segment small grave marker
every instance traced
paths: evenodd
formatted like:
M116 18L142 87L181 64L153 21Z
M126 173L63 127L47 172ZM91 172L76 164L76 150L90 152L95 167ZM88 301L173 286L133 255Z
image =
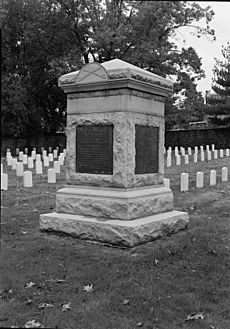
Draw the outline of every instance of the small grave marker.
M54 168L49 168L47 172L48 172L48 183L56 183L56 173Z
M27 164L29 169L30 169L34 168L34 164L33 159L32 157L28 157L28 163Z
M216 170L211 170L210 173L210 186L216 185Z
M28 160L27 154L23 154L23 156L22 160L23 164L27 164Z
M32 179L32 172L30 171L25 171L23 175L24 188L25 187L31 187L33 186Z
M31 156L34 161L36 158L36 151L34 149L31 153Z
M36 160L35 165L36 174L42 174L43 173L42 170L42 162L41 161L37 161Z
M59 173L60 173L60 165L59 161L54 161L54 167L56 174Z
M48 155L50 163L51 162L55 161L54 160L53 155L53 153L49 153Z
M176 158L176 165L180 165L181 163L181 159L180 155L177 155Z
M43 159L43 163L44 167L49 167L49 159L46 155Z
M8 188L8 174L2 173L1 174L1 190L7 190Z
M193 156L193 162L196 163L197 163L197 153L194 153Z
M23 159L23 152L21 150L19 153L19 161L22 161Z
M223 182L228 181L228 168L227 167L223 167L222 170L222 180Z
M16 158L12 158L11 163L11 168L14 170L16 170L17 163L17 159Z
M203 172L199 172L199 170L196 175L196 188L203 188L204 184L204 176Z
M23 167L23 163L21 162L17 162L16 167L16 176L20 177L23 176L24 168Z
M188 191L189 181L189 174L187 173L182 173L181 176L181 183L180 190L183 192Z

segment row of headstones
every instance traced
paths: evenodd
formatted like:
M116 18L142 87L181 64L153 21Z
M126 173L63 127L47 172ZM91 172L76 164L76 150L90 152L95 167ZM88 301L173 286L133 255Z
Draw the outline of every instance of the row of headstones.
M23 186L26 187L31 187L33 186L32 173L31 171L26 171L22 173L23 179ZM47 172L48 172L48 183L56 183L56 173L55 168L49 168ZM2 172L1 175L1 190L7 190L8 188L8 174Z
M63 153L60 153L59 157L56 152L47 154L47 150L42 150L43 163L41 157L41 154L36 154L36 150L31 151L31 157L27 157L27 154L23 154L20 150L18 153L19 163L17 158L13 158L9 149L7 149L6 159L8 167L10 165L12 170L16 170L16 176L23 176L24 187L33 187L32 178L32 171L24 171L24 165L27 165L29 170L30 169L34 168L34 159L35 161L35 170L36 174L42 174L43 172L42 168L42 164L46 167L49 167L51 161L55 164L53 168L49 168L47 172L48 176L48 183L56 183L56 174L60 173L60 167L64 164L64 160L66 155L66 151L64 148ZM1 164L1 190L8 190L8 175L3 172L3 164ZM54 158L58 158L58 161L54 161ZM59 150L53 150L58 151Z
M174 152L175 156L179 155L179 153L184 156L186 154L186 150L185 148L181 146L180 149L177 145L174 149ZM202 145L200 146L195 146L194 149L194 153L204 152L204 146ZM165 146L164 148L164 154L167 153L167 155L173 153L173 151L172 147L170 147L166 150ZM187 154L191 156L193 152L191 147L188 147L187 150ZM211 147L211 151L214 151L215 149L215 144L212 144ZM210 146L208 145L206 145L206 151L210 151Z
M184 192L189 190L189 174L187 173L181 173L180 188L181 191ZM196 173L196 188L203 188L204 186L204 173L200 171ZM228 181L228 168L226 167L222 167L221 172L221 181L224 182ZM210 173L210 186L215 186L217 182L216 181L216 170L211 170ZM164 178L164 183L165 187L170 188L170 179L166 178Z
M168 154L173 154L174 152L175 156L176 156L180 154L184 156L186 153L190 156L194 153L204 152L205 152L206 149L206 152L210 151L215 151L215 144L211 144L211 150L209 145L206 145L206 146L205 150L203 145L199 146L195 146L194 148L194 152L193 151L191 147L188 147L187 150L183 147L178 147L176 146L173 151L172 147L169 147L166 151L166 148L164 148L164 155L166 152L168 156Z
M177 153L177 154L175 157L176 161L176 165L181 165L182 159L181 161L182 157L184 159L183 163L185 164L189 164L189 156L193 154L192 153L186 154L183 152L182 151L181 155ZM213 159L218 159L218 150L215 150L215 149L211 151L208 150L206 153L206 157L207 161L208 161L212 160L212 156L213 154ZM167 152L166 165L168 167L172 166L172 157L170 152ZM193 155L193 163L197 163L198 159L198 152L195 152ZM200 161L205 161L205 155L204 151L201 151L200 154ZM221 149L219 151L219 157L222 158L224 157L224 151L225 150ZM230 150L226 148L225 152L225 156L230 156Z

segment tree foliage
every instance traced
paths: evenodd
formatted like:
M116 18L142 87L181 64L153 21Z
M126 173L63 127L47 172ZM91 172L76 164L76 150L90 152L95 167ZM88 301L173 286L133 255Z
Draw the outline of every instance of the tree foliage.
M223 60L215 59L215 65L213 71L213 80L212 89L214 90L215 94L208 98L208 105L207 112L211 117L211 122L216 125L226 125L230 126L230 42L226 46L222 46L222 52Z
M179 49L172 40L179 27L190 26L199 38L203 34L214 36L214 31L210 29L209 24L214 14L210 7L202 8L198 4L185 1L158 1L90 0L2 0L1 7L3 45L2 56L3 98L3 118L5 130L11 133L19 135L37 133L44 131L54 132L65 125L65 95L57 86L57 80L60 75L81 68L84 64L94 61L101 63L115 58L119 58L164 77L172 76L176 78L174 98L167 100L167 115L174 120L176 108L173 104L177 97L177 93L183 90L191 90L184 95L187 101L186 109L188 113L187 121L192 120L190 115L200 97L196 92L196 81L204 76L199 56L192 47ZM206 27L201 29L197 23L202 19L206 19ZM170 126L171 119L166 122Z

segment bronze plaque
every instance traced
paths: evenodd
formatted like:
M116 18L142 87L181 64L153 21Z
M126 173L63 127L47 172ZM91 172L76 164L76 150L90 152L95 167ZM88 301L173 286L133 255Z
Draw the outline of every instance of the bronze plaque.
M91 126L77 126L76 131L76 172L82 173L103 174L107 174L112 175L113 171L113 125L93 125Z
M135 125L135 147L136 151L135 166L135 174L139 174L158 173L159 150L159 128L157 127Z

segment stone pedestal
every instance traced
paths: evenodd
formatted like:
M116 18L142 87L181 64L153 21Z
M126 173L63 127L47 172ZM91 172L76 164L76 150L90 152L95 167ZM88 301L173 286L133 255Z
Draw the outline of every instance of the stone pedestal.
M138 244L147 242L165 234L172 233L186 227L188 222L188 214L174 211L172 191L163 185L164 173L164 100L172 88L172 82L119 60L113 60L101 65L97 63L92 63L85 66L79 71L62 76L59 80L59 85L67 94L67 135L66 180L67 186L57 192L56 201L56 213L40 215L40 226L41 230L65 232L78 238L131 247Z

